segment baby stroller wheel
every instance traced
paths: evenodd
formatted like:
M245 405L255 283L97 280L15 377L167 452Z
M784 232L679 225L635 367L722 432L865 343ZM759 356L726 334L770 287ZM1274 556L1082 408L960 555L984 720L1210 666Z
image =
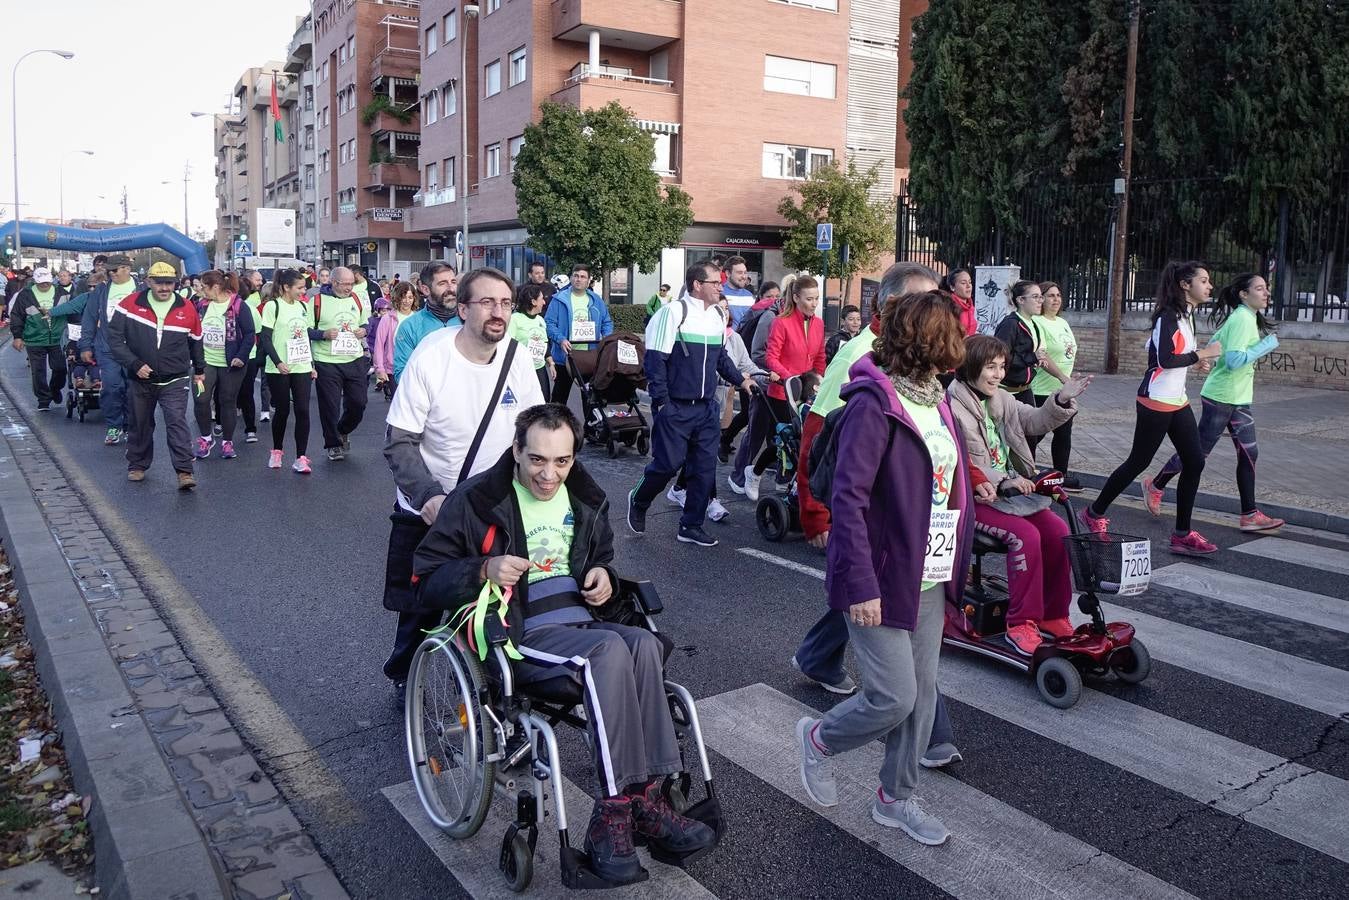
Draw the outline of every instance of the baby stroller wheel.
M1150 672L1150 654L1143 642L1135 637L1128 646L1131 651L1130 658L1127 664L1112 666L1114 673L1120 680L1130 684L1136 684L1145 680Z
M620 450L618 442L614 438L610 438L607 442L607 453L610 458L617 458L620 454Z
M644 456L649 454L650 450L650 443L649 434L644 430L638 434L636 442L636 449L639 454Z
M66 405L67 411L67 417L68 419L72 418L76 407L76 403L74 397L72 396L67 399ZM83 421L83 415L81 415L81 421Z
M788 533L791 519L790 512L785 501L776 496L766 496L760 498L755 508L756 523L760 532L765 539L774 542L781 542Z
M1081 675L1071 662L1061 657L1050 657L1040 665L1036 673L1036 684L1041 696L1047 703L1060 709L1068 709L1078 702L1082 689Z

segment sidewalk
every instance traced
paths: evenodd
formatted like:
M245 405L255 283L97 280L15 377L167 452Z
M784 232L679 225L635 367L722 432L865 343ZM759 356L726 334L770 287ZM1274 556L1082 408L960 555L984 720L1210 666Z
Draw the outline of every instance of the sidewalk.
M1286 518L1290 523L1349 533L1349 392L1298 387L1262 385L1257 381L1253 408L1258 436L1257 500L1264 512ZM1073 427L1072 471L1084 475L1083 482L1096 487L1128 456L1133 436L1135 398L1140 375L1098 375L1079 402L1081 407ZM1200 489L1199 507L1237 514L1236 457L1231 441L1225 434L1208 458ZM1196 417L1200 414L1199 390L1203 382L1196 377L1190 379L1189 388ZM1173 452L1169 442L1164 442L1149 471L1155 472ZM1041 463L1048 461L1048 440L1039 453ZM1137 482L1128 491L1137 497ZM1175 497L1168 489L1168 505Z

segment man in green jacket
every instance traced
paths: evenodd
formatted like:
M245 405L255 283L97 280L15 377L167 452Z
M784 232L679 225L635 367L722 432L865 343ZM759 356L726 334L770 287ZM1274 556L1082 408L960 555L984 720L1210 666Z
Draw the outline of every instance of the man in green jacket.
M13 345L17 350L27 350L34 394L38 402L38 411L47 411L53 402L60 404L67 372L62 344L66 323L65 316L52 317L50 313L58 298L58 292L48 268L39 268L34 271L33 281L16 296L11 315L11 332L14 336Z

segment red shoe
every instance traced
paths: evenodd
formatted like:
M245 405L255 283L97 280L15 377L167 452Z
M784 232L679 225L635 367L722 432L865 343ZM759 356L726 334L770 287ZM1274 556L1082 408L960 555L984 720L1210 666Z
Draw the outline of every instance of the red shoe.
M1273 531L1282 527L1285 523L1284 519L1270 517L1257 509L1254 513L1240 516L1240 531L1247 532Z
M1146 477L1141 481L1142 494L1145 507L1153 516L1160 516L1163 497L1163 491L1154 487L1154 480L1150 477Z
M1049 635L1056 639L1070 637L1075 633L1075 629L1069 618L1065 617L1064 618L1045 620L1038 623L1040 631Z
M1008 627L1004 637L1005 641L1022 656L1030 657L1043 642L1035 621L1029 621Z
M1192 530L1184 536L1177 536L1173 534L1170 539L1170 551L1174 554L1192 556L1207 556L1216 553L1218 549L1217 545L1209 541L1196 531Z
M1078 522L1089 532L1099 534L1103 534L1109 531L1109 519L1105 516L1096 516L1091 513L1089 507L1085 506L1078 513Z

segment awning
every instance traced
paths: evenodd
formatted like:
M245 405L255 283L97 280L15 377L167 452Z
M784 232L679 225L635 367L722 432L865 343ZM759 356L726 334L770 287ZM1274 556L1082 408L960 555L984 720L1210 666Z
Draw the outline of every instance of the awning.
M413 79L394 76L385 76L392 86L415 86L419 83Z
M652 120L636 119L635 123L639 129L652 133L671 134L678 134L680 131L680 123L672 122L665 122Z

